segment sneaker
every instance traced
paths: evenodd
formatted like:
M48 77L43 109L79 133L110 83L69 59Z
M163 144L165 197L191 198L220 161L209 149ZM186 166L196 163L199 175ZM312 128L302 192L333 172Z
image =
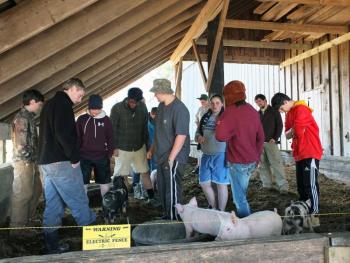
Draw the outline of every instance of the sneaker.
M140 200L146 199L142 196L141 188L141 185L139 184L137 184L134 188L134 198Z
M311 221L312 228L313 227L319 227L320 225L320 221L318 216L314 215L310 215Z

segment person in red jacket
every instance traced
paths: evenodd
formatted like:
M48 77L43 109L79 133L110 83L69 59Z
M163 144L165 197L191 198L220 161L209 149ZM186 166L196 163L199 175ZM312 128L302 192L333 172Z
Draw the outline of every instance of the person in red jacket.
M102 98L98 95L94 94L89 97L88 106L88 113L81 115L77 120L76 127L77 125L78 143L81 158L80 162L85 186L87 190L87 186L90 182L92 169L94 172L95 178L95 182L100 185L101 196L108 192L110 188L111 177L110 162L114 150L112 125L110 119L102 109L103 105Z
M246 102L245 85L241 82L236 80L230 82L225 86L223 91L225 102L225 110L220 116L217 123L215 136L218 141L227 141L226 157L233 198L237 209L237 213L238 217L244 217L251 214L250 207L246 195L250 177L253 171L259 162L262 153L265 136L260 119L259 114L250 104Z
M281 112L286 112L285 129L287 139L292 138L292 150L296 165L296 173L297 187L300 199L305 202L309 200L310 209L309 210L310 214L315 214L319 212L319 186L318 182L319 164L323 152L319 136L319 129L317 124L312 115L312 109L303 101L296 101L292 100L286 95L282 93L276 93L271 100L271 104L273 107Z

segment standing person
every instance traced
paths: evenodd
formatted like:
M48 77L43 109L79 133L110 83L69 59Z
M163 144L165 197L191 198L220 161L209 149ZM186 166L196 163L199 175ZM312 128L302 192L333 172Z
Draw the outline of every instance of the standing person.
M285 123L285 130L287 139L292 138L292 150L296 165L296 173L297 187L300 200L305 201L310 200L311 204L309 211L311 215L313 215L319 212L319 186L318 182L319 168L319 163L323 152L319 136L319 129L317 124L312 115L312 109L303 101L296 101L292 100L286 95L282 93L276 93L271 100L272 107L279 111L287 113ZM319 225L319 219L313 216L313 225Z
M148 195L148 202L152 204L154 203L154 192L150 178L149 169L146 154L146 149L148 141L148 112L146 106L142 101L143 97L143 91L139 88L135 87L129 89L127 98L113 106L110 117L111 119L113 130L113 137L115 149L115 163L114 176L123 176L126 180L131 171L132 166L135 173L140 173L143 183Z
M251 214L250 207L246 195L250 177L253 171L259 162L263 147L264 139L264 134L258 113L250 104L245 101L246 97L244 84L237 79L228 83L224 88L223 92L225 100L225 110L218 120L216 130L216 139L220 141L227 141L228 143L226 154L229 168L231 186L233 198L237 209L237 213L238 217L245 217Z
M66 205L70 210L75 220L79 226L83 226L91 224L95 221L96 217L89 207L89 202L84 189L83 176L80 168L78 142L73 105L80 103L84 94L84 85L80 79L76 78L72 78L63 83L63 90L56 93L54 97L45 104L42 111L40 120L39 141L39 156L38 160L44 181L45 207L43 223L44 227L53 227L61 225L61 220L64 215ZM67 244L59 244L59 237L57 228L44 228L45 245L48 253L58 253L67 251L69 248Z
M198 129L200 122L200 121L203 116L209 109L208 95L204 94L201 94L201 96L197 98L200 102L201 105L197 112L195 116L195 120L196 128ZM200 150L200 145L198 145L197 148L198 151L197 164L196 168L192 171L192 173L197 174L199 173L199 169L200 169L202 153Z
M28 224L35 214L36 209L42 191L42 187L39 173L37 168L38 140L37 131L34 118L36 114L40 112L44 99L43 95L38 90L28 90L23 93L22 101L23 105L19 112L16 114L12 124L13 159L14 175L12 201L11 219L10 226L13 227L22 227Z
M259 111L260 119L262 123L264 131L265 137L263 152L261 156L261 161L259 169L260 173L260 178L263 184L263 187L270 189L274 187L273 182L273 174L276 180L277 188L280 192L284 192L288 191L288 183L285 178L285 173L280 152L277 145L281 136L282 131L283 127L282 119L280 113L269 105L268 104L266 98L263 94L259 94L255 96L255 102L260 109Z
M210 97L210 109L203 115L196 133L196 141L201 145L201 149L203 153L199 174L199 181L202 188L208 201L210 208L218 209L224 212L228 198L228 191L227 186L229 183L228 170L225 166L226 158L225 159L226 142L220 142L215 139L215 131L217 119L224 109L223 106L223 98L219 95L216 94ZM215 200L215 193L212 184L216 185L218 196L218 201Z
M80 164L86 189L87 191L87 186L90 182L92 169L94 172L95 182L100 185L101 196L108 192L110 188L111 177L110 162L110 158L112 157L114 149L113 142L113 135L111 122L109 118L103 110L103 103L102 98L98 95L94 94L89 97L88 104L88 113L80 116L77 120L78 146L80 150Z
M175 220L179 219L175 209L175 204L182 202L182 179L190 150L189 127L189 123L190 119L189 112L185 105L174 95L174 91L172 90L170 81L166 79L157 79L153 81L153 86L150 91L156 94L154 95L160 103L158 108L155 131L154 143L146 155L150 160L154 152L157 162L157 186L163 209L165 213L163 219Z

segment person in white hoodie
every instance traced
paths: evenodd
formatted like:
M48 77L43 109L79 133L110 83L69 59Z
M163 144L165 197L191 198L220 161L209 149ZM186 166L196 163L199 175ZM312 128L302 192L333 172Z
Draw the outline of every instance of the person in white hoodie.
M102 109L103 105L102 98L98 95L93 95L89 96L88 107L88 112L78 117L76 125L78 136L78 144L81 158L80 162L85 186L90 183L92 169L94 172L95 182L100 185L101 196L108 192L110 188L111 177L110 162L110 158L112 157L114 149L113 142L113 133L110 119Z

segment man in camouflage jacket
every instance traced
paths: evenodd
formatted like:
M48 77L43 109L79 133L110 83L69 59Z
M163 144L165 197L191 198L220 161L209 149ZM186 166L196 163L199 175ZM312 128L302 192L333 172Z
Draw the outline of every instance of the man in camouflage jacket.
M16 115L12 123L13 160L14 174L11 219L11 226L16 227L25 226L34 215L42 191L42 187L36 163L37 159L38 137L34 118L36 113L40 111L44 98L42 94L36 90L26 90L23 95L23 106Z

